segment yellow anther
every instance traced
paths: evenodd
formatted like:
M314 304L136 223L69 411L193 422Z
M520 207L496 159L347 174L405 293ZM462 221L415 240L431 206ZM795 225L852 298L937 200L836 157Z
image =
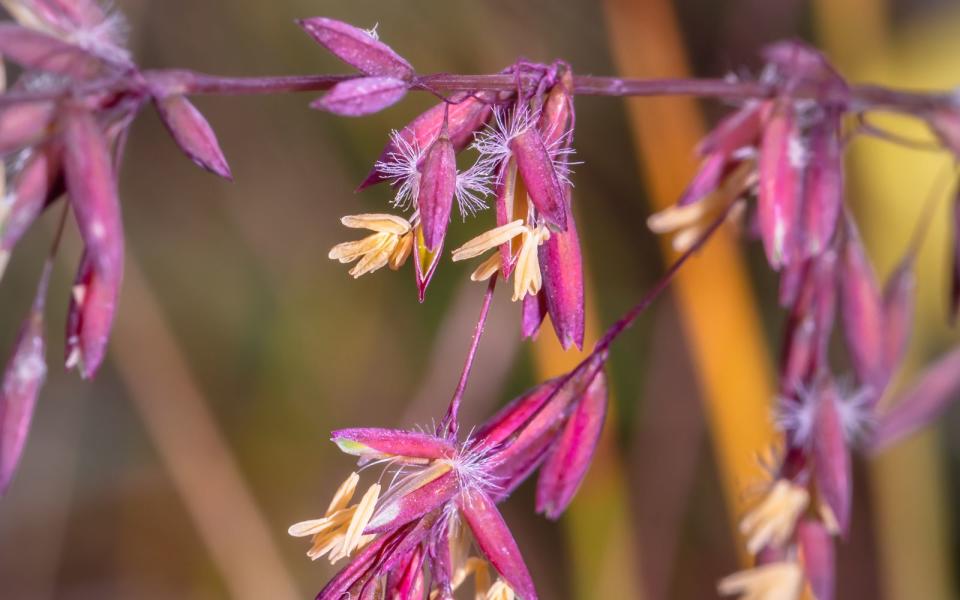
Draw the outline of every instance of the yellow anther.
M755 162L751 160L745 160L730 174L726 177L718 189L693 203L681 206L674 205L649 216L647 220L647 227L656 234L675 234L671 244L676 252L683 252L689 250L718 217L725 211L729 211L728 220L738 220L742 215L743 203L738 201L747 189L756 182Z
M336 492L329 505L325 514L329 515L335 512L345 509L348 505L354 494L359 480L359 473L353 472L341 485Z
M839 523L833 511L825 501L820 497L816 503L817 512L827 532L832 535L838 535L840 532L840 528Z
M364 228L376 232L360 240L341 243L333 247L328 254L329 258L344 263L359 261L349 272L354 279L388 265L393 269L397 269L405 262L411 251L412 245L411 223L402 218L387 214L363 214L342 217L341 221L344 225L353 228Z
M29 5L21 0L0 0L0 3L3 7L17 23L24 27L55 35L57 33L49 27L36 13Z
M471 275L471 280L477 282L487 280L499 270L502 259L499 252L493 254L476 268Z
M809 492L804 488L783 479L776 482L762 501L741 520L740 530L747 538L747 548L754 555L767 546L781 547L788 541L794 530L797 520L809 504Z
M478 256L505 243L519 239L520 247L514 272L514 287L513 300L517 301L529 294L536 294L542 286L542 277L539 265L538 246L549 239L550 234L546 227L540 226L534 229L529 226L522 220L517 220L488 231L474 238L453 252L453 261L460 261ZM473 281L487 280L499 270L501 260L498 253L487 259L477 267L471 275Z
M801 566L795 562L778 562L764 565L735 573L724 578L718 583L718 592L722 595L738 595L741 600L796 600L800 598L803 588L803 574Z
M469 259L480 255L489 250L509 241L528 230L523 220L517 220L485 232L467 242L459 248L453 251L453 258L455 262Z
M483 600L515 600L515 591L501 579L499 579L489 588Z
M389 214L360 214L358 215L349 215L341 218L341 223L346 226L352 228L362 228L377 232L381 232L392 233L396 235L402 235L411 230L411 225L407 220L397 216Z
M371 485L358 504L349 507L350 501L354 495L359 478L358 473L352 473L337 490L323 518L304 521L292 525L288 530L289 535L296 537L313 536L312 546L306 554L314 560L328 554L331 563L350 555L353 551L366 545L374 536L370 535L364 536L363 532L372 517L381 489L379 484Z
M523 234L523 241L514 272L514 291L512 301L522 300L527 294L534 295L538 293L542 286L542 276L539 263L538 246L549 238L549 232L546 228L541 226L536 230L527 229Z
M474 581L474 600L485 600L490 597L491 586L490 569L489 564L484 560L478 557L469 557L471 558L455 563L455 569L451 581L451 587L452 591L456 591L461 587L468 577L473 575ZM439 592L435 590L430 596L430 600L434 600L439 596Z
M388 265L391 270L398 270L404 264L411 254L413 246L413 235L412 231L403 235L399 240L397 245L391 254Z
M347 528L344 538L337 551L331 553L330 558L331 562L335 562L341 558L347 557L353 550L360 547L370 540L362 535L373 514L379 496L380 484L374 484L363 497L356 508Z
M711 194L696 202L681 206L677 205L671 206L649 216L647 220L647 226L654 233L661 234L674 232L700 223L721 204L722 197L718 194Z
M396 235L388 233L378 233L373 236L384 236L364 254L353 268L348 273L356 279L365 274L373 272L387 265L392 254L399 243L399 239Z

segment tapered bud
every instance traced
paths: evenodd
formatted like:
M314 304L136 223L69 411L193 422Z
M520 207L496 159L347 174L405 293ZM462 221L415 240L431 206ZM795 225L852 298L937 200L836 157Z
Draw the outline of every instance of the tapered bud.
M361 588L383 570L385 562L398 547L405 546L412 542L411 547L415 547L425 537L426 533L421 523L410 523L387 535L378 536L359 551L347 565L330 580L317 596L317 600L340 600L357 587ZM347 597L358 597L352 594Z
M515 540L492 499L480 489L464 488L457 500L457 504L472 532L479 549L500 575L519 597L525 600L536 600L537 596L532 580Z
M792 301L786 327L786 335L781 366L781 391L789 395L796 392L826 364L828 346L835 319L837 254L831 250L814 257L791 265L783 270L783 280L795 278L797 282L790 282L797 287Z
M601 370L586 390L570 417L541 470L537 486L536 509L551 519L558 519L572 500L585 476L598 443L606 414L608 398L605 374Z
M407 555L419 546L433 529L443 511L438 510L425 515L414 522L414 526L407 535L403 536L401 540L392 547L390 553L386 556L381 558L379 569L382 574L397 567Z
M952 208L952 228L951 279L949 305L950 307L950 321L954 322L960 312L960 185L956 191ZM960 155L960 147L958 147L958 155Z
M438 437L416 432L406 432L393 429L369 428L340 429L331 433L331 439L343 452L360 457L366 460L377 460L389 457L431 459L451 458L456 451L450 443Z
M526 295L522 301L521 324L521 334L523 339L526 339L535 337L547 312L546 293L539 293L535 295Z
M811 519L803 519L798 523L796 533L802 562L805 574L814 598L818 600L833 600L835 587L835 556L833 540L829 532L822 523Z
M698 155L706 157L715 154L727 157L739 149L758 145L760 139L763 117L770 109L771 102L749 101L741 108L722 119L717 125L698 145L696 150Z
M30 29L51 33L61 38L83 37L87 47L94 44L98 47L109 46L118 47L122 42L122 28L115 27L113 23L107 21L107 13L97 0L0 0L1 4L19 24Z
M860 382L872 386L876 395L880 394L888 376L883 368L884 354L884 327L881 295L873 269L867 257L858 232L849 217L846 221L844 244L840 261L840 305L844 335L852 363Z
M960 395L960 347L943 356L921 373L911 388L894 402L892 407L878 417L871 442L871 449L875 452L882 450L905 437L928 425L948 408L951 402Z
M117 285L122 276L123 256L123 233L112 157L105 136L99 127L93 114L79 107L68 107L64 113L62 138L64 149L64 166L67 189L80 232L87 249L87 254L96 266L99 278Z
M83 255L72 290L67 319L66 368L78 367L82 378L89 379L93 377L103 360L112 326L122 280L122 266L105 274L97 269L88 249Z
M842 204L843 188L843 160L839 112L832 110L811 129L809 141L809 163L804 173L803 195L803 252L805 256L813 256L823 251L828 245L834 233Z
M227 180L232 180L230 169L211 126L201 113L185 96L176 94L153 99L163 122L182 151L197 165Z
M492 111L492 96L482 93L477 95L457 94L450 98L450 103L441 103L427 110L398 132L400 139L411 147L428 148L435 142L440 133L446 115L449 137L456 151L460 151L472 141L473 136L488 120ZM375 166L359 186L358 191L388 179ZM400 151L392 139L381 152L380 161L385 161Z
M565 231L553 233L539 248L538 255L543 281L543 296L553 325L562 347L567 349L574 344L582 349L584 333L584 289L582 259L579 240L571 206L571 185L560 182L567 226ZM571 127L575 118L573 99L573 75L567 68L549 94L544 105L539 125L545 145L552 147L556 144L570 145L572 136ZM527 324L525 304L524 334L526 338Z
M0 155L7 155L42 141L49 135L56 105L51 102L30 102L13 104L0 109Z
M420 212L424 241L428 250L436 252L442 244L450 219L456 185L457 172L455 150L449 136L448 128L445 123L436 141L429 147L423 160L417 203Z
M781 303L789 309L781 355L780 376L780 384L781 392L788 396L795 394L814 372L817 334L817 321L813 312L813 305L817 294L813 284L814 278L815 261L811 259L804 261L798 261L786 267L781 272L780 295Z
M817 326L817 358L816 369L826 365L828 348L836 317L837 297L837 281L839 257L835 251L827 251L816 257L815 272L816 297L814 298L813 311Z
M426 555L421 545L404 557L390 574L387 586L387 600L420 600L424 597L425 585L423 568Z
M549 451L560 435L570 415L600 372L605 356L597 356L568 379L563 377L546 382L518 400L513 402L492 420L493 425L489 430L485 427L477 437L479 443L490 445L497 437L505 441L495 452L496 472L502 481L497 494L498 499L506 496L543 462Z
M81 27L102 24L107 17L106 12L96 0L34 0L29 4L33 4L38 8L42 9L49 13L55 13Z
M827 87L838 91L844 89L846 85L843 79L822 53L812 47L800 42L789 40L774 43L765 47L761 54L766 61L777 68L781 76L788 79L801 80L807 83L817 82L822 88Z
M796 320L790 320L787 324L780 369L780 389L783 394L789 397L799 392L812 375L817 337L817 330L813 316L806 315Z
M491 448L503 443L519 432L521 428L525 426L557 392L562 378L556 378L536 386L513 400L506 406L499 411L477 430L475 437L480 445Z
M446 519L439 523L435 535L431 536L428 547L429 551L431 572L434 587L438 590L442 597L452 597L453 583L457 568L465 562L468 547L463 531L463 526L459 519Z
M913 266L913 257L911 253L902 261L890 276L884 287L882 297L884 326L883 370L889 378L898 367L907 349L913 322L915 278Z
M107 66L119 67L85 49L44 33L9 23L0 23L0 54L29 70L36 70L79 79L86 79L96 75Z
M376 38L372 33L334 19L319 17L296 21L315 40L343 61L367 75L406 79L412 76L414 72L413 67L391 48Z
M515 158L518 171L524 182L530 199L546 223L557 231L564 231L567 227L567 219L564 195L553 160L545 145L537 128L531 128L510 139L510 148Z
M812 435L812 448L815 479L820 496L835 518L841 534L847 532L849 525L852 485L850 456L838 407L835 389L831 386L823 392L823 396L819 399L815 414Z
M429 250L426 245L422 225L417 225L414 232L414 245L412 253L414 259L416 284L418 293L418 298L421 303L424 301L426 289L430 282L439 263L439 257L441 256L442 244L434 251Z
M792 262L796 256L798 228L800 213L800 182L806 154L791 104L783 104L775 110L768 120L763 133L758 169L759 177L758 209L757 213L760 231L769 263L774 270Z
M539 128L546 146L550 147L559 142L565 137L572 137L571 129L574 119L573 75L569 69L564 69L556 83L550 90L543 105L539 122Z
M927 121L931 129L943 145L957 156L960 156L960 109L954 107L949 109L939 109L928 114Z
M405 81L393 77L379 76L373 76L344 81L337 84L325 95L311 104L311 108L327 111L342 116L356 117L376 113L400 101L407 93L408 85Z
M562 347L566 350L575 344L579 349L583 347L585 327L584 286L582 258L580 244L575 223L569 201L566 201L566 214L567 230L553 234L539 248L539 259L543 282L543 289L539 296L545 296L546 303L552 323Z
M30 427L38 395L46 374L45 348L43 328L43 309L50 269L49 264L45 269L31 310L21 328L13 352L6 366L0 390L0 496L6 492L21 459Z
M785 267L780 273L780 279L778 293L778 300L781 307L785 308L789 308L793 306L799 301L798 297L802 289L807 277L807 273L810 265L810 261L797 261Z
M20 171L15 175L9 192L11 205L8 212L0 224L0 275L7 259L15 246L48 204L63 191L60 149L56 144L34 150L26 160Z
M378 533L389 532L434 510L449 501L459 488L458 475L446 464L439 464L435 467L445 467L445 469L431 467L424 472L430 475L422 481L415 481L416 486L409 490L394 494L383 500L365 529L365 533Z
M497 503L502 502L512 495L516 489L526 481L544 462L548 457L557 440L559 429L548 429L540 432L538 436L524 440L523 452L507 453L503 458L503 462L497 465L496 474L498 482L498 488L490 494Z
M503 226L518 220L526 222L528 215L528 208L529 204L527 190L522 179L518 177L516 161L511 158L500 165L495 192L495 205L496 221L498 226ZM504 279L508 278L514 270L522 245L522 236L518 236L503 244L499 248L501 259L500 269Z
M719 153L715 153L706 157L699 169L678 200L676 205L681 206L692 204L704 198L717 189L728 165L729 160L727 156Z
M406 527L387 536L380 536L362 548L345 567L334 576L316 596L316 600L339 600L344 597L353 597L351 590L357 586L362 586L371 581L378 571L379 564L378 555L387 553L391 543L397 543L414 528L416 524L412 523Z

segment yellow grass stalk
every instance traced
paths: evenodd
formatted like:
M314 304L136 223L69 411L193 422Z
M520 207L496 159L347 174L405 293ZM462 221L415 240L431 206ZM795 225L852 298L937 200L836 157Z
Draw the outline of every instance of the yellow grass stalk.
M732 525L745 509L743 489L757 477L755 455L774 440L769 408L772 389L770 352L763 339L757 309L737 242L726 230L720 230L703 252L680 272L673 289L698 377ZM626 99L639 168L645 173L653 211L674 203L694 172L696 164L692 150L704 131L702 118L693 100L682 98ZM620 74L635 77L680 77L689 75L684 49L671 4L665 0L606 0L605 5L611 49ZM664 259L671 262L675 255L664 242ZM748 558L737 533L741 561Z

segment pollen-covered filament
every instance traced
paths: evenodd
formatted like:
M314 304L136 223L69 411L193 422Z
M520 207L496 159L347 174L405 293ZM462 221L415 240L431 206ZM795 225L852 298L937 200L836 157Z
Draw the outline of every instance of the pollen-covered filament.
M392 270L396 270L404 264L411 252L413 244L412 224L405 219L391 214L362 214L342 217L341 221L346 227L367 229L375 232L363 239L338 244L331 249L328 255L330 259L338 260L342 263L358 262L349 272L355 279L389 265Z
M313 561L328 554L330 562L334 563L370 542L375 536L362 534L374 513L381 487L379 484L373 484L357 504L349 505L359 481L359 475L354 471L338 489L323 518L300 522L291 526L288 531L291 536L300 537L313 536L313 544L307 554Z
M543 225L529 226L522 218L485 232L469 241L452 253L454 262L470 259L519 238L520 242L520 250L517 256L514 274L514 286L513 301L522 300L527 294L534 295L538 293L542 285L542 277L539 262L538 247L550 238L549 230ZM477 267L471 275L473 281L487 280L501 268L501 257L499 253L495 253Z

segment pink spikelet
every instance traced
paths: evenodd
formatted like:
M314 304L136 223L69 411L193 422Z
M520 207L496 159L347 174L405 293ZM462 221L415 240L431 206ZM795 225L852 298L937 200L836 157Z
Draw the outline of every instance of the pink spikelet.
M5 494L18 467L24 450L39 392L44 382L46 370L43 312L51 268L49 262L44 269L34 302L20 330L13 352L6 366L0 386L0 495Z

